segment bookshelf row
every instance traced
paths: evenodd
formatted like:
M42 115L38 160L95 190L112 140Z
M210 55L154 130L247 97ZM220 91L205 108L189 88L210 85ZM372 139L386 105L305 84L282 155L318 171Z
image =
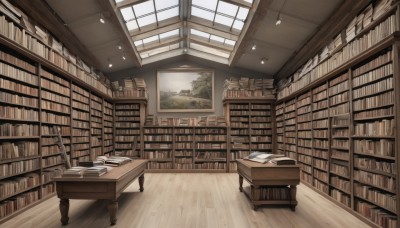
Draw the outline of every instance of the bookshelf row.
M301 168L301 178L304 183L351 211L374 226L381 227L397 227L398 213L397 197L398 193L398 155L395 151L398 134L395 127L397 120L395 112L396 107L394 97L398 90L395 74L398 70L395 64L399 47L394 44L383 49L365 60L353 65L318 85L312 87L293 98L279 101L276 105L277 147L276 152L284 154L297 160Z

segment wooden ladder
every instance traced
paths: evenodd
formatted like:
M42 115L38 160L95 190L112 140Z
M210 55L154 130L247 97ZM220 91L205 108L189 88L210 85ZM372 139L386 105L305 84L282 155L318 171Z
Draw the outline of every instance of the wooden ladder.
M57 126L53 126L53 129L57 136L57 143L59 148L61 152L61 156L63 160L65 168L68 169L72 168L71 167L70 161L67 155L65 147L63 143L61 135Z

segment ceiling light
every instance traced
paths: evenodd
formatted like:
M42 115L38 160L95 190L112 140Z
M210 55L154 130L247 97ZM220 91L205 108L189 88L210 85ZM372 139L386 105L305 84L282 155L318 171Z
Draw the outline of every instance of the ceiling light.
M254 45L251 47L251 50L256 50L256 44L252 44Z
M280 13L278 13L278 16L276 22L276 26L280 25L282 23L282 19L280 15Z
M187 53L188 51L187 47L186 49L185 47L183 50L184 53Z
M109 58L108 60L108 67L111 68L113 67L113 65L111 61L110 60Z
M264 65L266 62L267 60L268 62L268 59L264 57L264 58L261 59L260 64Z
M104 17L102 13L100 13L100 17L99 20L103 25L105 22L105 21Z
M123 53L122 58L124 60L126 60L126 57Z
M118 46L117 46L119 50L122 50L122 45L118 44Z

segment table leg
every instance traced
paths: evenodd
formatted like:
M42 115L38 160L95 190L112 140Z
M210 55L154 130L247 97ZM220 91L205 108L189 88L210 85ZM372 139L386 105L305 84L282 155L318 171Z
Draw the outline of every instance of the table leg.
M115 225L117 220L116 214L118 209L118 201L116 200L110 200L108 205L108 209L110 218L110 223L111 225Z
M292 211L295 211L295 207L297 206L297 202L296 195L297 189L296 185L290 185L290 187L291 201L292 201L296 203L292 204L292 202L289 203L291 203L291 207Z
M143 192L144 190L144 186L143 188L144 184L144 174L142 174L139 178L139 179L140 192Z
M61 220L62 225L67 225L69 220L68 214L69 210L69 199L60 199L59 210L60 208L61 217L60 222Z
M240 192L243 192L243 178L240 174L239 176L239 188Z

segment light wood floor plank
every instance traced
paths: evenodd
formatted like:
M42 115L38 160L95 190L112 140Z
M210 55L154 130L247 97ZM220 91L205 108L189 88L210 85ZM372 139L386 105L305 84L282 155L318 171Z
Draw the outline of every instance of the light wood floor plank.
M114 228L170 228L182 227L187 228L278 228L282 227L289 228L332 227L336 228L347 227L355 228L368 227L366 224L344 210L307 187L303 185L298 186L297 197L299 203L294 213L288 207L276 207L272 206L262 207L254 212L246 196L238 191L238 174L156 174L152 174L145 174L144 192L140 194L138 182L133 182L124 192L119 199L119 207L117 215L118 221ZM57 197L53 197L48 200L36 206L0 225L3 228L46 228L61 227L58 205L59 201ZM94 227L98 228L109 227L109 220L106 201L80 200L70 200L69 223L66 227L76 228L83 227Z

